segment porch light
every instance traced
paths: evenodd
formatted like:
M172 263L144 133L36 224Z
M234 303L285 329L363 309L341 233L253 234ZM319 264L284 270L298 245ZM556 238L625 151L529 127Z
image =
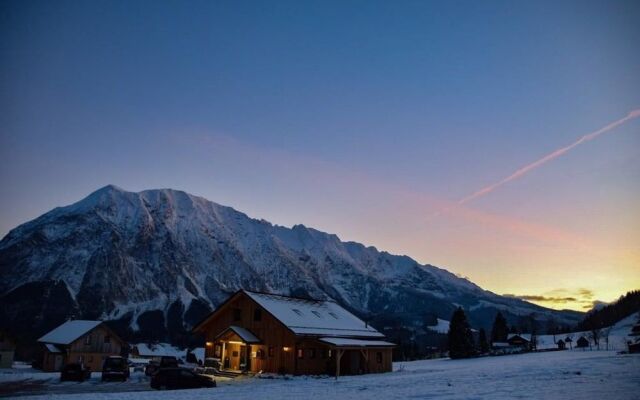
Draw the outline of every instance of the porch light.
M213 344L213 342L206 342L206 346L209 347L211 347Z
M290 347L285 347L287 346L283 347L283 350L286 352L290 351Z

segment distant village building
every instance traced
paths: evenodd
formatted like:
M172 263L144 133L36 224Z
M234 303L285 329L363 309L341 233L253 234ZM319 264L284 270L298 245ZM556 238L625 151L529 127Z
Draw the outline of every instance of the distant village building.
M192 330L205 336L206 342L206 359L213 358L219 361L222 369L236 371L299 374L329 374L333 375L387 372L392 370L392 350L395 345L386 341L384 335L334 302L290 297L239 290Z
M0 330L0 368L11 368L13 364L14 356L15 355L16 343L13 337L4 331Z
M74 320L68 321L46 334L38 340L43 346L44 353L42 366L44 371L59 371L66 363L78 363L90 368L94 371L101 371L104 359L112 355L120 355L125 344L108 326L101 321Z
M177 359L185 358L185 351L177 348L166 343L148 344L140 343L132 346L130 356L135 358L158 361L163 357L171 356Z
M561 350L565 350L566 348L566 344L564 340L560 339L557 342L558 349Z
M510 346L519 348L525 351L531 350L531 334L509 334L507 338L507 342Z
M589 347L589 340L583 336L582 336L576 340L576 348L584 348Z

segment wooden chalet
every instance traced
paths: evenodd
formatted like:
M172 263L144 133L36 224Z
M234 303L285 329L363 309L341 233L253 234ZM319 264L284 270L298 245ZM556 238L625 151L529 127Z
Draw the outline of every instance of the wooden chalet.
M507 338L507 343L511 346L520 348L524 350L531 350L531 334L509 334Z
M576 348L583 348L590 347L590 345L589 341L586 337L582 336L576 340Z
M125 344L108 326L101 321L75 320L68 321L46 334L38 340L43 346L43 371L60 371L65 364L72 363L78 363L88 367L93 371L101 371L105 357L116 355L120 355Z
M333 301L305 299L240 290L231 296L213 312L193 329L194 333L202 334L206 339L205 357L218 360L222 370L253 373L320 374L337 375L388 372L392 370L392 349L395 345L384 340L385 336Z

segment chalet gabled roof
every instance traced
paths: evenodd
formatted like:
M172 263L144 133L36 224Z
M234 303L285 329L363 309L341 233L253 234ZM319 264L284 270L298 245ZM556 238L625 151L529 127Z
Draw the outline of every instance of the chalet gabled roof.
M227 332L232 331L246 343L251 344L259 343L262 341L247 329L239 326L232 325L226 329L218 335L218 338L226 334Z
M242 291L297 335L316 335L342 337L374 337L381 338L385 336L333 301L305 299L270 294Z
M72 320L64 323L38 339L38 342L64 345L68 345L74 341L103 323L102 321L78 320Z

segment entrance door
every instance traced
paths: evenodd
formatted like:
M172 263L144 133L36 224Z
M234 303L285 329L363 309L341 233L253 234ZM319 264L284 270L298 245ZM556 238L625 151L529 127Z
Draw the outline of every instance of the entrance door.
M56 371L60 371L62 367L63 361L63 356L61 355L57 355L55 356L54 365L54 370Z
M236 344L233 344L229 346L229 350L230 368L233 370L240 370L240 367L242 355L242 349L240 345Z

